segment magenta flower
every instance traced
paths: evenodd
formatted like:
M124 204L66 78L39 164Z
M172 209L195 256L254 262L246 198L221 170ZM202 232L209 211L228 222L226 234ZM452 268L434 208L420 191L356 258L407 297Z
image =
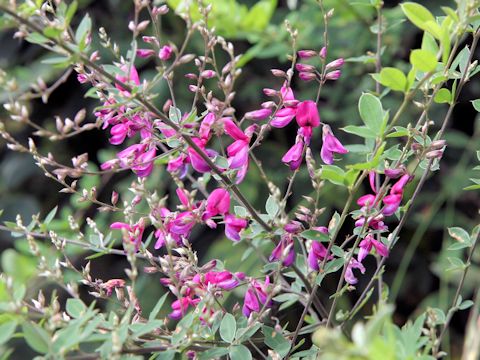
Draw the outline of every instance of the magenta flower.
M297 107L296 119L297 123L301 128L301 132L304 137L305 143L309 144L312 134L313 128L320 126L320 117L318 111L317 105L313 100L308 100L299 103Z
M116 79L124 83L134 82L132 83L135 85L140 85L140 81L138 73L135 67L136 66L131 66L129 69L127 65L122 65L120 68L124 75L118 74L116 75ZM123 92L126 96L129 96L129 93L118 84L115 84L115 87L119 90Z
M163 61L164 61L168 60L171 56L173 52L173 50L171 46L166 45L162 47L159 52L159 58Z
M180 298L173 302L171 306L172 310L172 311L169 315L169 317L175 320L177 320L183 317L188 309L189 306L195 307L201 300L202 299L198 298L194 299L188 296L185 297L181 298Z
M327 255L327 248L320 242L316 241L312 241L310 250L308 254L308 258L307 261L309 266L312 270L319 271L319 262L324 260ZM317 227L313 228L313 229L328 235L328 229L322 225L321 227ZM329 259L333 257L330 254Z
M296 170L300 167L303 157L304 144L301 138L297 138L297 142L292 146L282 158L282 162L289 166L292 171Z
M359 269L362 274L364 274L366 269L365 268L361 263L353 258L352 258L347 266L347 268L345 274L345 281L350 284L353 285L357 283L358 281L353 272L353 269Z
M189 156L192 167L197 171L201 173L209 172L211 169L210 165L198 154L196 150L191 147L189 147L187 151ZM191 138L203 152L208 155L209 159L214 157L218 154L214 151L206 148L206 140L197 138Z
M360 242L359 247L359 252L357 258L359 262L362 262L365 257L371 252L371 251L374 247L378 254L382 256L383 257L387 257L389 253L387 246L385 246L382 242L375 240L375 238L370 234L369 234Z
M393 185L390 191L390 194L384 197L383 202L385 206L382 211L385 216L389 216L394 214L400 206L402 200L403 194L403 190L406 185L412 178L409 174L405 174Z
M225 234L230 240L235 241L239 241L240 239L240 232L247 227L248 223L246 219L237 218L231 214L227 214L224 219L225 223Z
M290 234L288 234L284 236L283 235L280 241L272 252L269 258L269 262L276 261L282 261L282 265L287 267L293 264L295 260L295 253L293 236Z
M219 188L213 191L209 196L207 200L206 211L206 217L209 218L215 216L219 214L224 215L229 212L230 204L230 194L225 189Z
M258 313L263 305L270 306L272 305L272 301L267 302L268 298L268 289L270 284L270 280L268 276L267 276L264 283L256 279L252 279L247 290L245 294L244 303L242 311L245 317L249 317L252 312L256 312Z
M289 105L282 108L277 111L274 118L270 122L271 125L276 128L282 128L288 125L293 119L297 113L297 108L298 102L295 98L292 89L285 84L281 88L280 92L283 104L287 104Z
M122 168L130 168L140 177L144 177L149 176L153 169L153 161L156 155L156 149L154 146L149 148L148 144L134 144L116 154ZM106 168L106 164L102 164L102 168Z
M234 274L228 271L221 271L219 272L215 271L211 271L204 274L205 275L198 274L193 277L192 281L206 288L215 287L228 291L233 289L239 285L241 281L245 279L245 274L241 272L238 272Z
M135 245L135 249L138 250L139 247L142 240L143 235L145 228L144 221L142 217L136 224L132 225L127 224L122 222L115 222L110 225L110 229L126 230L130 241Z
M236 181L237 184L241 182L244 178L248 169L249 161L249 145L251 137L256 129L256 125L249 126L244 133L229 117L224 120L224 129L227 134L235 140L234 142L227 147L228 162L230 169L238 169Z
M321 157L324 163L331 165L334 161L334 153L344 154L348 153L348 151L333 134L329 125L323 125L323 142L321 150Z

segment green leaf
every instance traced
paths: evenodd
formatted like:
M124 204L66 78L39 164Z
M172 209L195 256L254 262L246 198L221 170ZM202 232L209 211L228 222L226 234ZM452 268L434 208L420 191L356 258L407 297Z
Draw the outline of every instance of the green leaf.
M420 29L427 31L437 38L439 38L441 34L440 28L436 22L434 17L432 13L425 7L419 4L411 2L407 2L400 5L404 13L409 20Z
M276 215L279 209L279 207L276 200L275 199L272 195L270 195L267 200L266 203L266 211L268 215L272 218L274 218Z
M316 230L310 229L311 230L306 230L304 231L300 234L303 238L316 241L323 242L329 242L330 240L328 234L326 234L322 232Z
M471 245L472 241L468 232L463 229L459 227L450 227L452 228L448 228L449 235L454 239L460 243L465 244Z
M43 35L39 33L30 33L26 38L27 41L34 44L43 44L48 42L50 40Z
M151 321L154 320L163 306L168 295L168 293L166 293L160 298L155 306L152 310L149 316L149 320Z
M14 333L17 326L17 322L18 321L14 320L1 324L0 327L0 345L1 345L7 342L11 338Z
M265 344L271 348L279 354L280 358L284 358L290 350L290 342L286 339L285 339L281 333L279 333L272 328L267 326L263 326L262 331L265 336L265 341L264 339Z
M77 10L78 6L78 4L76 0L74 0L69 6L66 12L65 18L65 22L67 26L69 25L74 15Z
M48 214L45 218L44 223L45 224L47 225L52 221L56 214L58 209L58 206L55 206Z
M342 186L344 186L345 173L342 169L337 166L333 165L323 165L320 170L321 171L320 178L324 180L327 180L334 184Z
M422 40L421 49L424 50L431 52L429 53L437 54L439 51L439 47L435 39L432 35L427 32L424 32Z
M218 347L216 348L210 349L199 354L199 360L208 360L220 358L223 356L227 355L229 353L229 349L227 348Z
M87 13L83 18L78 27L75 34L75 40L79 45L79 49L82 50L86 47L85 46L86 39L88 35L91 31L92 24L90 16Z
M342 130L348 133L349 133L365 138L375 139L377 136L376 137L376 132L373 132L371 128L364 126L359 126L349 125L341 129Z
M22 325L22 329L24 338L29 346L34 350L40 353L44 354L48 352L50 343L50 337L46 331L37 324L29 322L24 322Z
M378 81L384 86L388 87L394 91L398 91L405 92L407 83L407 79L404 73L400 70L395 68L389 67L384 67L379 74L373 74L374 78Z
M229 355L231 359L232 360L251 360L252 356L249 350L246 346L242 345L235 345L237 346L232 346L230 349Z
M80 299L70 298L67 301L66 306L66 310L68 314L74 318L79 318L84 314L87 309L87 308L83 302Z
M384 111L382 107L381 101L375 96L371 94L365 93L360 97L358 106L360 115L362 119L366 126L374 132L377 136L382 134L385 124L385 116Z
M228 313L223 317L223 318L220 325L220 335L222 339L226 342L230 343L234 340L235 336L236 328L236 322L235 318L232 314Z
M477 112L480 112L480 99L476 99L476 100L471 101L473 106Z
M410 57L410 62L417 70L425 72L429 72L434 71L436 67L438 62L437 63L436 55L427 50L417 49L411 52Z
M463 302L458 306L459 310L464 310L470 308L472 305L473 307L474 302L471 300L466 300Z
M449 89L443 88L439 90L434 97L434 101L437 103L446 103L450 104L452 100L452 95Z

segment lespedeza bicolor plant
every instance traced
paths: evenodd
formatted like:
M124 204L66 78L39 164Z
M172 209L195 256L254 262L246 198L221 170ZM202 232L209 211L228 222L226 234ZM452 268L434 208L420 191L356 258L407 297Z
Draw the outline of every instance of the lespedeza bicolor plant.
M377 14L376 39L374 89L365 89L357 104L363 125L339 128L322 120L319 102L325 83L334 86L349 63L329 55L337 44L329 42L329 21L336 15L319 0L317 10L323 14L323 47L319 49L298 49L299 31L286 21L292 48L287 68L270 70L278 85L257 95L256 109L242 114L235 105L242 82L241 56L230 41L218 35L208 23L216 2L186 1L176 9L186 24L184 42L176 45L164 35L162 19L171 9L158 1L134 0L132 19L122 29L131 36L130 48L122 50L102 27L95 29L88 14L77 22L77 1L0 1L3 18L17 28L14 37L41 46L56 55L45 62L69 69L51 86L40 80L26 92L18 93L13 76L3 72L0 82L12 95L3 105L8 117L0 122L0 133L10 150L31 154L39 168L66 193L91 204L111 221L108 229L100 226L94 217L69 218L69 231L58 231L49 226L56 213L55 209L44 219L37 215L26 225L20 216L15 223L6 223L1 229L26 238L31 252L38 257L38 276L47 278L69 294L64 305L54 293L46 297L41 290L34 294L8 277L1 276L1 342L6 342L21 325L21 335L32 349L46 358L119 358L149 355L162 360L180 356L196 359L224 358L239 359L261 358L432 359L444 357L442 344L453 314L474 304L460 295L477 241L479 229L450 228L451 236L458 241L455 250L468 249L467 261L453 257L452 265L463 274L450 310L429 309L412 324L400 329L391 322L392 310L383 277L387 257L395 255L395 245L428 176L438 170L447 144L443 136L463 88L480 70L474 56L480 35L478 0L459 1L457 8L445 7L443 16L435 17L423 6L409 1L401 5L405 17L423 32L422 48L411 50L408 73L382 63L382 37L387 31L380 0L369 1ZM55 127L38 125L29 112L28 100L40 97L46 104L50 95L72 73L98 104L91 117L82 109L70 118L55 117ZM228 252L223 259L199 259L191 243L192 233L200 229L221 229L236 252L242 242L247 250L243 258L256 257L265 265L248 273L228 269ZM101 131L116 152L98 168L92 167L87 154L78 154L66 165L56 153L42 153L39 138L55 143L91 131ZM286 131L286 127L297 131L289 150L272 161L290 172L285 190L266 170L258 155L270 133ZM100 262L108 255L124 256L129 264L124 278L101 279L93 277L90 264ZM117 172L132 172L134 179L128 188L115 188L106 201L98 185L84 187L82 180L91 176L110 177ZM164 287L166 293L148 315L143 311L137 285L140 277L147 277L152 286ZM252 168L259 173L268 191L259 210L241 189ZM328 181L336 191L349 194L341 211L325 221L322 199ZM165 168L175 189L165 191L148 181L157 168ZM291 204L294 182L305 173L311 184L300 203ZM372 298L373 288L379 289L370 321L353 325L356 315ZM115 303L114 311L83 302L79 287L88 289L90 296ZM9 122L25 123L33 132L26 143L9 132ZM281 315L297 302L303 310L296 323L286 323ZM298 98L295 89L297 83L312 87L315 98ZM176 95L187 78L191 104L181 103ZM362 146L351 146L344 140L342 131L364 140ZM400 107L386 109L384 98L402 96ZM432 107L448 106L443 119L430 117ZM201 38L203 46L199 53L189 52L193 37ZM139 71L138 63L154 64L154 74ZM339 301L348 292L355 298L349 309ZM158 317L167 298L172 299L168 316ZM418 107L418 119L405 118L407 108ZM40 248L51 242L53 261ZM368 269L365 258L376 257L376 268ZM103 62L101 53L109 52L112 61ZM304 341L305 335L313 333L313 344ZM84 256L81 267L72 257ZM167 94L157 93L161 83ZM364 184L368 184L367 194L360 192ZM230 301L240 295L242 302ZM325 282L335 280L333 288Z

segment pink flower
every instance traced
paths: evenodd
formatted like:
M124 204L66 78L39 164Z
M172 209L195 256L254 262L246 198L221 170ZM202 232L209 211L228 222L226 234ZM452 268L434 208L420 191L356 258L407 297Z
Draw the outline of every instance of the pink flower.
M295 253L293 236L290 234L288 234L284 236L283 235L280 241L272 252L269 258L269 262L282 260L282 265L287 267L293 264L295 260Z
M153 169L153 161L156 155L156 149L154 146L149 148L148 144L134 144L125 149L117 154L117 158L120 160L120 164L122 168L130 168L140 177L144 177L149 176Z
M163 61L164 61L168 60L171 56L173 52L173 50L171 46L166 45L162 47L159 52L159 58Z
M252 312L259 312L261 308L260 305L272 306L272 300L267 303L268 297L268 289L270 284L270 280L268 276L267 276L264 283L261 282L255 279L252 279L248 288L245 294L244 303L242 311L244 316L249 317Z
M209 196L207 200L206 210L207 210L206 214L208 214L208 218L215 216L219 214L224 215L229 212L230 204L230 194L225 189L219 188L213 191Z
M359 252L357 258L359 262L362 262L365 257L369 254L373 247L374 248L375 248L378 254L384 257L387 257L389 253L387 246L385 246L382 242L375 240L373 236L369 234L360 242L359 247Z
M224 219L225 223L225 233L227 237L228 238L233 241L239 241L240 239L240 232L247 227L248 223L246 219L237 218L231 214L227 214Z
M282 102L289 104L289 105L282 108L277 111L274 118L270 122L271 125L276 128L282 128L288 125L293 119L296 115L298 102L295 98L292 89L285 84L284 84L280 91Z
M224 129L227 134L235 140L234 142L227 147L228 162L230 169L238 169L236 182L237 184L241 182L246 174L249 163L249 145L251 137L256 129L256 125L249 126L244 133L229 117L224 120Z
M323 261L327 255L327 248L320 242L316 241L312 241L310 250L308 254L308 259L307 259L309 267L313 270L318 271L319 269L319 261ZM328 235L328 229L323 226L319 227L316 227L313 229ZM329 259L333 257L330 254Z
M233 274L228 271L219 271L221 272L214 271L210 271L203 275L198 274L193 277L193 282L198 284L202 284L202 286L209 287L214 286L224 290L228 291L233 289L239 285L241 281L245 279L245 273L239 272Z
M201 123L199 131L200 138L206 140L210 138L211 129L216 119L214 114L212 113L208 113L204 118Z
M318 112L317 105L314 101L310 100L300 102L297 107L296 119L297 123L301 128L301 132L304 137L305 143L309 144L312 134L313 128L320 126L320 117Z
M323 142L321 150L321 157L324 162L325 163L330 165L333 164L334 160L333 154L336 153L343 154L348 153L348 151L333 134L329 125L323 125Z
M122 279L111 279L101 285L101 288L105 290L107 296L111 296L112 293L114 289L119 288L124 288L125 286L125 281Z
M135 249L138 250L139 247L142 240L143 235L145 228L144 222L142 217L137 223L132 226L128 224L120 222L115 222L110 225L110 229L126 230L130 241L135 245Z
M197 171L201 173L209 172L211 169L210 165L198 154L196 150L189 146L188 151L187 151L193 168ZM191 138L203 152L211 158L217 155L215 151L205 148L206 140L197 138Z
M190 306L194 307L202 300L198 298L196 299L192 299L191 297L187 296L186 297L180 298L173 302L171 306L172 310L172 311L169 315L169 317L175 320L177 320L183 317L188 309L189 305Z
M140 85L140 81L138 73L135 67L136 66L131 66L129 69L127 65L122 65L120 68L124 75L118 74L116 75L116 79L124 83L134 82L132 83L135 85ZM118 84L115 84L115 87L126 95L128 96L130 94Z
M345 274L345 281L350 284L353 285L357 283L358 281L353 272L353 269L359 269L362 274L364 274L366 269L365 268L361 263L353 258L352 258L347 266L347 268Z
M406 185L412 178L409 174L405 174L393 185L390 191L390 194L383 198L383 202L385 205L382 212L386 216L392 215L396 212L400 205L402 200L403 194L403 190Z
M296 170L300 167L302 160L303 156L304 144L301 138L297 138L297 142L292 146L282 158L282 162L283 162L288 165L292 171Z

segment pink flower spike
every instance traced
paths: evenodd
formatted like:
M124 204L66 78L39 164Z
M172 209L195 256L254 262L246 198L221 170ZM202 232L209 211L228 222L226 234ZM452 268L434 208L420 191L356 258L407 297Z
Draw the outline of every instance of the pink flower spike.
M271 115L272 111L273 110L266 108L267 109L263 108L264 109L254 110L256 111L247 112L244 116L246 119L258 121L259 120L263 120L267 118Z
M321 157L324 162L325 163L330 165L333 164L334 160L333 154L336 153L343 154L348 153L348 151L333 134L330 127L327 125L323 125L323 142L321 150Z
M158 55L160 59L160 60L164 61L168 60L171 56L173 52L173 50L171 46L167 45L164 45L160 50Z

